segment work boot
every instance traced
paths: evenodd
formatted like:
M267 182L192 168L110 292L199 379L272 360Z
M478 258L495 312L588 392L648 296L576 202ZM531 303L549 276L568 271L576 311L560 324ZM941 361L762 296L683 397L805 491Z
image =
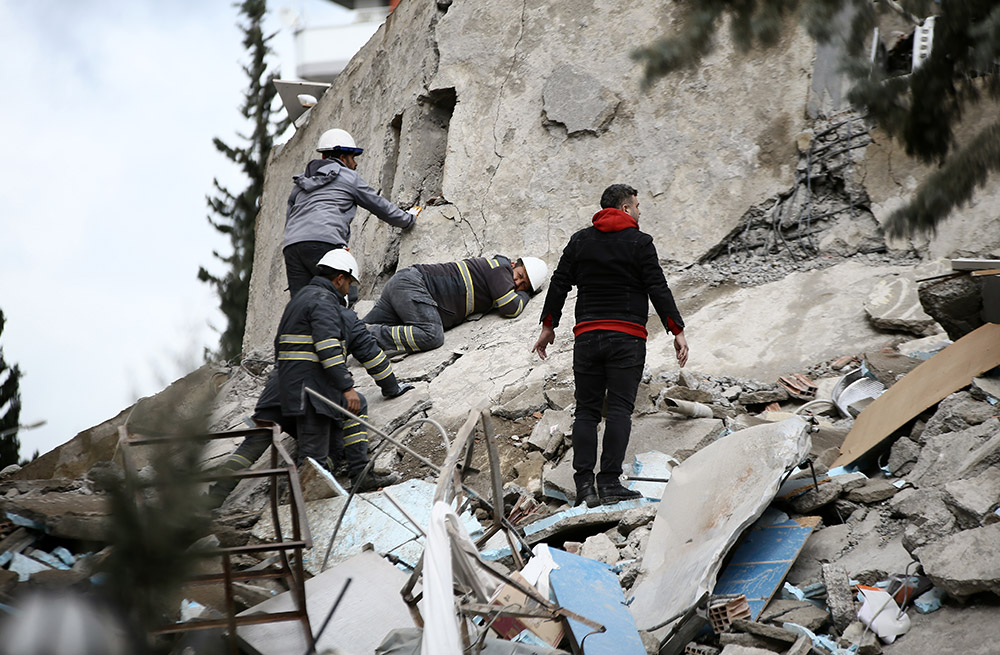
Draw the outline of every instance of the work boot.
M364 479L360 479L360 474L351 475L351 488L356 493L372 491L401 482L401 476L397 473L393 472L386 474L379 474L370 471L364 477Z
M576 494L576 502L574 506L577 506L585 504L589 509L597 506L601 503L593 484L586 485L586 484L578 488Z
M598 485L598 493L601 503L605 505L614 504L621 501L641 498L642 494L637 491L631 490L626 488L617 481L608 485Z

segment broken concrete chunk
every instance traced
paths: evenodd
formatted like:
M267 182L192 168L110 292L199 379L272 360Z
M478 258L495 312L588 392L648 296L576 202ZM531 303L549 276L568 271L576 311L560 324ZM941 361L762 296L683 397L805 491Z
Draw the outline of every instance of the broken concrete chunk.
M870 375L874 375L875 379L886 387L890 387L921 363L921 360L894 353L875 351L865 353L864 357L865 363Z
M943 501L943 491L936 489L930 489L910 497L906 504L898 509L907 513L910 523L905 529L902 542L905 548L912 554L918 549L937 541L955 532L958 528L957 522L954 515Z
M890 472L895 476L902 477L906 475L911 471L919 456L920 450L920 445L908 438L902 437L895 442L892 447L887 465Z
M853 598L853 591L850 585L847 571L844 567L832 564L824 564L822 568L822 578L827 591L827 598L826 602L831 614L833 625L837 633L842 633L856 617Z
M555 436L561 437L570 434L572 429L573 418L570 412L564 410L560 411L550 409L543 412L542 417L535 425L528 440L529 445L536 450L545 451L549 441Z
M842 484L835 480L830 480L817 488L812 485L807 486L806 490L791 499L790 503L795 513L802 514L811 514L835 501L839 497L842 490Z
M648 524L654 520L657 510L657 505L653 504L648 504L637 508L628 510L621 519L618 525L618 529L621 534L628 536L636 529L640 527Z
M982 525L986 516L994 511L1000 503L1000 468L992 467L987 469L977 476L968 479L951 481L944 485L944 502L953 509L960 526L965 529L973 528Z
M303 495L303 499L307 502L330 498L344 494L344 489L336 480L331 472L320 466L311 457L306 459L304 463L298 467L299 481Z
M849 543L850 526L842 524L830 526L814 531L806 543L788 574L787 581L794 585L802 585L816 580L821 576L821 564L836 561Z
M373 653L389 629L414 626L413 619L398 590L406 583L407 575L371 551L356 555L305 582L306 606L312 625L322 626L349 577L351 582L330 624L316 645L316 652L340 651ZM237 629L240 640L262 655L275 655L291 652L305 652L309 649L298 621L280 622L242 626ZM272 614L295 609L294 592L285 592L244 612L240 616L251 614Z
M758 620L762 622L773 624L781 624L789 622L801 625L814 632L818 631L828 621L830 617L828 612L807 601L775 599L768 604Z
M542 88L543 110L547 121L564 125L568 135L572 136L581 133L598 134L606 130L613 119L621 100L597 78L572 66L562 65L553 70Z
M899 489L892 482L884 478L876 478L865 481L859 486L846 491L846 499L854 502L870 504L882 501L890 498L896 494Z
M669 398L682 401L706 404L712 403L714 398L711 393L699 389L682 386L673 386L661 392L661 398Z
M4 511L24 518L39 524L46 533L53 536L84 541L107 541L110 533L110 510L107 498L102 495L85 495L77 493L50 493L43 496L33 497L21 496L11 499L0 499L0 508Z
M903 331L922 336L928 336L942 331L933 318L923 311L918 295L917 286L911 276L900 275L881 279L876 282L864 303L864 307L873 325L881 329Z
M619 551L617 547L606 534L600 533L587 538L583 543L580 554L583 557L603 562L609 565L615 564L619 559Z
M855 655L880 655L882 651L881 644L875 634L862 623L859 621L853 621L844 631L842 636L839 642L842 647L849 648L856 645Z
M743 405L760 404L768 404L774 402L781 402L788 399L788 393L782 387L777 387L773 389L767 389L749 392L743 392L739 395L738 400L739 404Z
M950 395L941 401L933 416L928 420L922 436L922 442L932 436L944 433L961 431L973 426L981 424L994 416L997 412L996 408L987 403L977 400L968 391L960 391Z
M982 591L989 591L1000 596L1000 547L1000 523L953 534L916 550L915 554L923 566L925 573L936 587L943 589L948 595L961 599Z
M1000 420L991 419L983 423L957 432L935 435L927 438L913 469L907 476L907 480L918 487L939 486L959 477L978 472L983 463L993 455L992 449L1000 445Z

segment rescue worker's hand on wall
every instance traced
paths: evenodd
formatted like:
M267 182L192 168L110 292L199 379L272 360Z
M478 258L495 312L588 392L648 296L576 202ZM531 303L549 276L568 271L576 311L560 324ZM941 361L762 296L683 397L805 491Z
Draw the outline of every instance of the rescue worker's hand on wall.
M543 361L547 358L546 348L554 342L554 329L548 326L543 326L538 339L532 349L532 353L537 353Z
M689 350L685 335L684 335L683 331L674 336L674 346L676 357L681 368L685 366L688 358Z
M361 408L361 401L357 392L352 388L351 388L343 392L343 396L347 404L347 409L353 413L357 414Z

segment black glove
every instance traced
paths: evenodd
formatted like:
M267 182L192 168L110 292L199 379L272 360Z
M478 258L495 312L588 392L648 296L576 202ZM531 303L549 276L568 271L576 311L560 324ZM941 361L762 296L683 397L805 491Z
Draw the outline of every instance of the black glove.
M397 384L394 389L382 389L382 396L385 398L390 399L398 397L410 390L415 389L414 385L407 383Z

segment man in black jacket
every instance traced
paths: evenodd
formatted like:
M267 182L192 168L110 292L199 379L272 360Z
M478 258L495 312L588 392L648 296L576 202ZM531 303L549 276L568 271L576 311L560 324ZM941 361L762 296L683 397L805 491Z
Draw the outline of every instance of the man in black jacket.
M640 493L624 488L620 482L623 461L631 430L631 415L645 360L648 310L650 299L663 325L674 335L674 346L679 366L684 367L688 356L684 325L660 266L651 236L638 230L639 204L635 188L617 183L603 191L600 210L592 219L593 225L572 235L552 276L541 317L542 331L532 350L545 360L547 346L554 342L554 328L558 326L564 302L571 287L577 286L574 364L576 411L572 434L577 504L584 503L591 507L639 497ZM594 471L597 461L597 428L606 402L605 429L596 489Z

